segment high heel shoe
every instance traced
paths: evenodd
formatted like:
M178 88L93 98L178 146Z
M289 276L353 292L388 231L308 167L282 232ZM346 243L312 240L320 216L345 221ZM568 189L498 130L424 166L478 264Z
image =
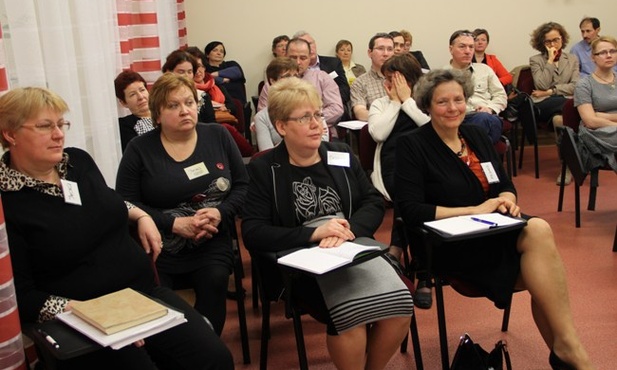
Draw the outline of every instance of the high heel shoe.
M552 351L551 350L549 357L549 363L553 370L575 370L577 369L573 366L567 363L561 359Z

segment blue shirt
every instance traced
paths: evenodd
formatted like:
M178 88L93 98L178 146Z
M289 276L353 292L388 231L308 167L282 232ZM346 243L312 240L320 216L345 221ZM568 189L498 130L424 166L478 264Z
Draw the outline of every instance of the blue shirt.
M580 64L580 77L587 76L594 72L596 67L595 63L591 60L591 45L584 40L582 40L577 43L571 48L570 53L575 55L578 57ZM617 72L617 65L612 69Z

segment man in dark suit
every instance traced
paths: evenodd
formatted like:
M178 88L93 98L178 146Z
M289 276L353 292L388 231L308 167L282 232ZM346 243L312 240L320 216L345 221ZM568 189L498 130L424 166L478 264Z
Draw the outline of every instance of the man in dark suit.
M305 40L310 44L310 62L309 69L319 69L329 74L334 80L338 86L346 113L348 113L348 104L350 100L350 88L341 62L338 58L329 56L317 55L317 50L316 43L310 34L305 31L299 31L293 36ZM344 115L342 120L350 119Z

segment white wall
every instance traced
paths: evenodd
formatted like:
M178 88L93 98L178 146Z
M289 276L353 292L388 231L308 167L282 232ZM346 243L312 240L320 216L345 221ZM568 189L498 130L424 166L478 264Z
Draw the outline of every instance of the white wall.
M448 40L452 32L459 29L485 28L490 32L491 40L488 51L497 55L509 71L519 64L527 64L529 56L538 53L529 46L530 33L538 26L546 21L555 21L565 26L571 37L569 47L580 40L579 21L584 16L596 16L602 23L602 34L617 36L617 23L612 16L617 15L617 0L520 0L516 1L493 0L459 1L437 0L412 1L394 0L330 0L299 1L295 0L230 0L215 2L200 0L185 0L189 44L203 48L209 41L218 40L225 44L227 51L227 60L234 60L240 63L246 75L248 95L255 95L258 82L262 80L264 70L271 57L271 40L279 34L291 35L299 30L306 30L316 39L319 55L333 55L336 42L341 39L349 39L354 45L354 60L368 68L371 64L366 54L370 37L378 32L387 32L404 28L410 31L414 37L412 50L422 50L431 68L443 67L449 61Z

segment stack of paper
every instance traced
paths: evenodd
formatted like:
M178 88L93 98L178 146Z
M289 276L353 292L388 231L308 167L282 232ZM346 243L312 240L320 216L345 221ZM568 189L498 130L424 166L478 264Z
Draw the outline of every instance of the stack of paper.
M93 340L103 346L109 346L114 349L118 349L142 339L158 333L185 322L184 314L175 310L168 308L153 300L131 289L126 289L94 299L82 302L72 302L72 311L59 314L57 318Z

